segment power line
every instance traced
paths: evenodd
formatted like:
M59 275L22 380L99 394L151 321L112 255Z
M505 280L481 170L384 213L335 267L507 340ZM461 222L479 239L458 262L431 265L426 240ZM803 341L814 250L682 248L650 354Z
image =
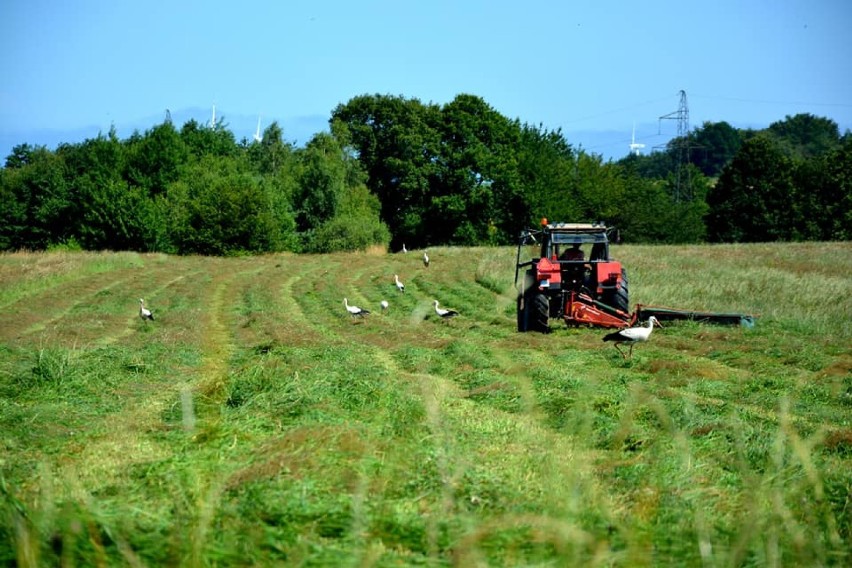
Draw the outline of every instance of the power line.
M651 100L625 107L605 111L596 114L565 121L561 121L561 124L571 124L605 116L622 112L662 101L668 99L668 96L662 98Z
M792 105L815 106L833 107L852 108L852 104L844 103L827 103L800 101L779 101L752 99L734 97L730 97L706 95L697 95L693 94L691 97L715 100L722 100L736 102L741 102L759 104L775 104Z

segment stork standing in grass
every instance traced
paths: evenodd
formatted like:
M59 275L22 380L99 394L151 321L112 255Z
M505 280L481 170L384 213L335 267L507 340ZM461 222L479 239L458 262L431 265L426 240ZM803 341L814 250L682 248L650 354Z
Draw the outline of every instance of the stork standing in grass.
M385 300L382 300L380 303L381 308L383 312L387 311L389 307L389 303Z
M144 299L139 298L140 305L139 314L141 319L144 321L151 320L149 321L154 321L154 317L151 311L145 307L144 303Z
M344 305L349 313L353 318L358 317L362 318L366 315L370 314L369 311L353 305L349 305L347 298L344 298Z
M408 251L405 244L403 242L402 247L402 253L407 253Z
M645 326L640 326L624 329L608 334L602 338L604 342L611 341L624 359L632 355L633 348L636 343L648 341L654 326L662 327L659 321L654 316L650 316ZM630 344L629 355L625 355L618 346L624 343Z
M423 262L425 267L429 267L430 263L430 259L426 251L424 251L423 256Z
M399 280L398 275L394 275L395 284L398 290L403 293L405 292L405 285Z
M440 308L438 300L434 300L434 304L435 310L438 316L442 318L442 320L448 320L460 314L456 310Z

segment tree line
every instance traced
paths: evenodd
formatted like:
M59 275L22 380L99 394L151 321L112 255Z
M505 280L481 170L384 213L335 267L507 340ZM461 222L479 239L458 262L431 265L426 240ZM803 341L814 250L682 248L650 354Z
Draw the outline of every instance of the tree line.
M806 114L786 118L761 131L738 130L724 122L703 124L684 139L672 140L665 151L610 161L572 146L562 132L506 118L477 96L462 94L446 105L428 104L401 96L361 95L337 107L331 112L329 132L317 133L302 148L286 141L278 123L270 124L259 141L237 140L224 122L207 126L191 119L179 128L169 120L122 140L113 130L76 144L61 144L54 150L22 144L14 148L0 171L0 250L69 248L153 251L181 254L225 255L282 251L320 252L361 250L373 246L395 249L445 245L500 245L513 243L521 229L536 225L540 217L565 221L601 221L618 228L623 241L664 243L787 240L847 240L852 226L852 138L831 120Z

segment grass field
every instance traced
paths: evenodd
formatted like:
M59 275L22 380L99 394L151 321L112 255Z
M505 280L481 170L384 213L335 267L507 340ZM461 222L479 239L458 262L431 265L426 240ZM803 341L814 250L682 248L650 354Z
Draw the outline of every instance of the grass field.
M631 303L757 314L754 329L687 323L668 324L625 360L601 340L606 330L558 326L548 335L515 332L514 249L430 248L431 267L423 267L419 254L278 255L247 258L176 257L127 253L21 253L0 255L0 564L24 566L177 566L274 565L301 566L850 566L852 557L852 243L619 247L614 252L630 271ZM431 307L434 299L462 314L449 322L439 321ZM359 321L344 311L343 297L373 313ZM139 297L155 312L154 323L138 318ZM406 284L404 295L393 284L394 273Z

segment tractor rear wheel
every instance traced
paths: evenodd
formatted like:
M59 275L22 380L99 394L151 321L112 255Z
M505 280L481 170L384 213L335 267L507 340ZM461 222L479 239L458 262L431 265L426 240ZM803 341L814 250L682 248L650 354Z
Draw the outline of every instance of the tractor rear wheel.
M531 329L543 333L548 333L551 331L549 325L549 313L550 311L549 300L546 294L542 293L538 293L534 295L532 308L534 312L534 319Z
M549 302L548 297L544 294L532 290L527 293L518 297L517 302L517 328L519 332L535 331L543 333L549 333L550 329L548 321L549 317Z
M628 309L629 307L629 291L627 273L623 267L621 273L621 281L620 285L613 295L613 302L611 305L622 312L629 313Z
M535 286L534 274L531 270L525 274L524 289L517 299L517 328L519 332L536 331L543 333L547 333L551 330L548 323L549 319L549 301L547 295L540 292Z

